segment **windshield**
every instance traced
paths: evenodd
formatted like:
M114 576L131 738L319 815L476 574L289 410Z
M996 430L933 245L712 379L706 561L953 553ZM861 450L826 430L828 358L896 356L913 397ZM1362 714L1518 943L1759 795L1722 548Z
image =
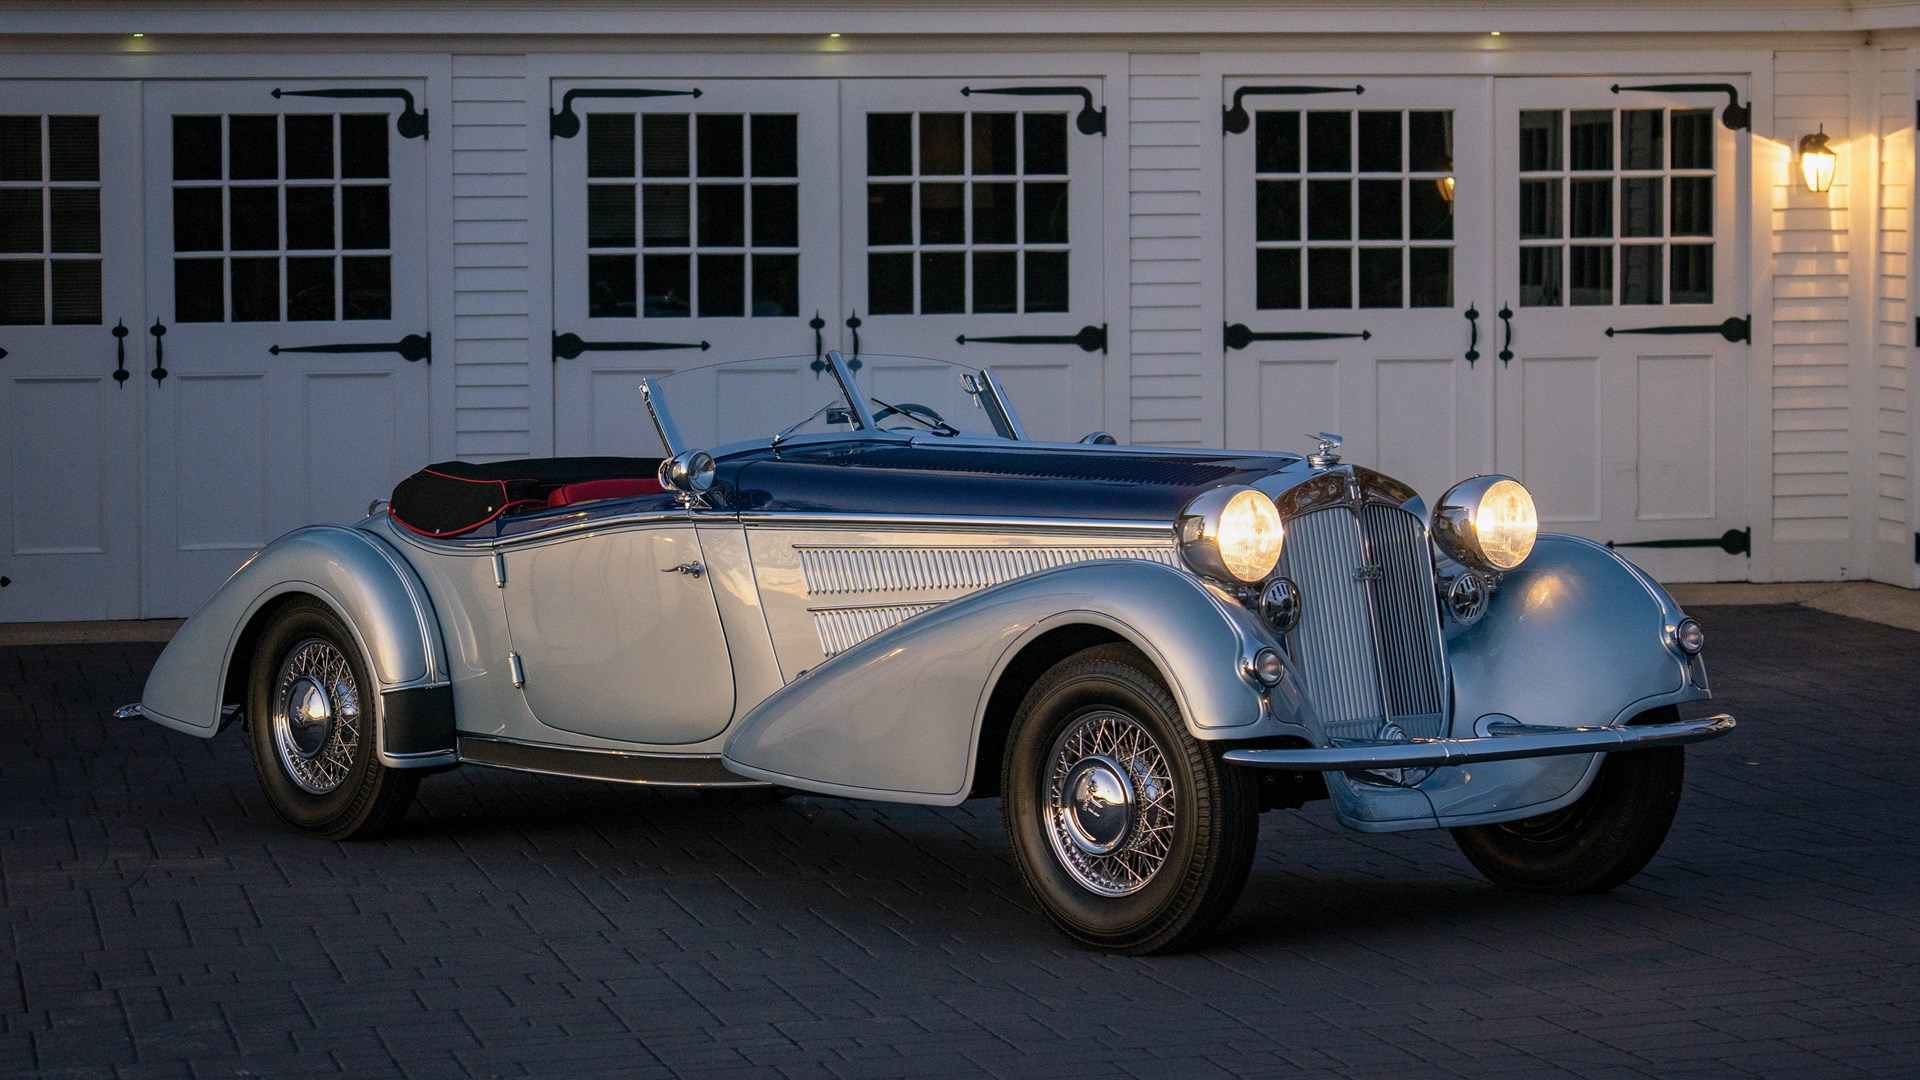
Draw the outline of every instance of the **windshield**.
M923 358L866 354L846 361L864 401L862 409L851 406L828 360L806 355L716 363L646 380L656 419L665 416L673 452L697 448L711 451L741 443L780 443L806 435L860 432L864 413L878 430L941 437L1014 438L1018 429L984 370Z

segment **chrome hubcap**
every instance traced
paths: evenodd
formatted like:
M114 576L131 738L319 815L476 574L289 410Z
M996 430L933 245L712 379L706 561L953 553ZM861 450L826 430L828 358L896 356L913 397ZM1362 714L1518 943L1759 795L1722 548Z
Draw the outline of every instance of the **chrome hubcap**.
M277 757L286 775L301 789L312 794L326 794L338 788L348 776L359 741L361 710L359 691L346 656L330 643L315 637L300 641L283 659L276 677L270 724Z
M1178 805L1170 768L1162 749L1142 725L1121 713L1097 712L1075 721L1057 739L1050 757L1045 804L1051 845L1058 860L1078 883L1097 894L1116 897L1133 894L1151 882L1168 857Z

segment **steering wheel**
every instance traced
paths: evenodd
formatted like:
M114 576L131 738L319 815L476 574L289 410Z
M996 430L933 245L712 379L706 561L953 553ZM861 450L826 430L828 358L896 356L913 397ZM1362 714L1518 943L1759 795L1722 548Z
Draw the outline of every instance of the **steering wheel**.
M885 405L872 415L876 425L885 418L896 415L905 415L913 418L936 430L944 429L952 430L952 426L946 423L937 411L926 405L912 402L904 402L894 405Z

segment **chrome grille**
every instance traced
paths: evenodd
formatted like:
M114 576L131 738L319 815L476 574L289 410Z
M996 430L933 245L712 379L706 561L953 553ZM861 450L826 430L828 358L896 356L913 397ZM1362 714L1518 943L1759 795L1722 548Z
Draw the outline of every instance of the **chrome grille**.
M1436 600L1424 526L1418 517L1397 508L1375 504L1364 506L1358 515L1345 504L1317 509L1288 520L1281 572L1295 581L1302 594L1302 620L1289 636L1288 647L1306 682L1308 694L1330 736L1338 738L1377 738L1389 718L1413 738L1438 737L1444 718L1445 677Z

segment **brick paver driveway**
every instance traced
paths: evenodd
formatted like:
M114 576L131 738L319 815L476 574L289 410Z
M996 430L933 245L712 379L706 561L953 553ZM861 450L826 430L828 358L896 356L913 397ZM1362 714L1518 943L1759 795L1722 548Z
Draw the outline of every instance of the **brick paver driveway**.
M807 797L766 805L470 769L430 779L400 836L340 846L292 836L271 820L234 734L209 743L107 715L136 696L157 645L0 648L0 878L9 929L0 942L0 1076L545 1076L994 1074L1199 1077L1310 1072L1344 1076L1644 1075L1913 1076L1920 1050L1920 787L1914 780L1920 635L1785 606L1705 610L1720 701L1743 721L1735 737L1691 749L1689 787L1674 834L1646 874L1608 895L1567 899L1506 896L1483 884L1442 833L1364 837L1333 825L1324 804L1267 815L1251 885L1215 943L1189 955L1135 961L1079 952L1045 926L1019 886L991 800L951 810L887 807Z

